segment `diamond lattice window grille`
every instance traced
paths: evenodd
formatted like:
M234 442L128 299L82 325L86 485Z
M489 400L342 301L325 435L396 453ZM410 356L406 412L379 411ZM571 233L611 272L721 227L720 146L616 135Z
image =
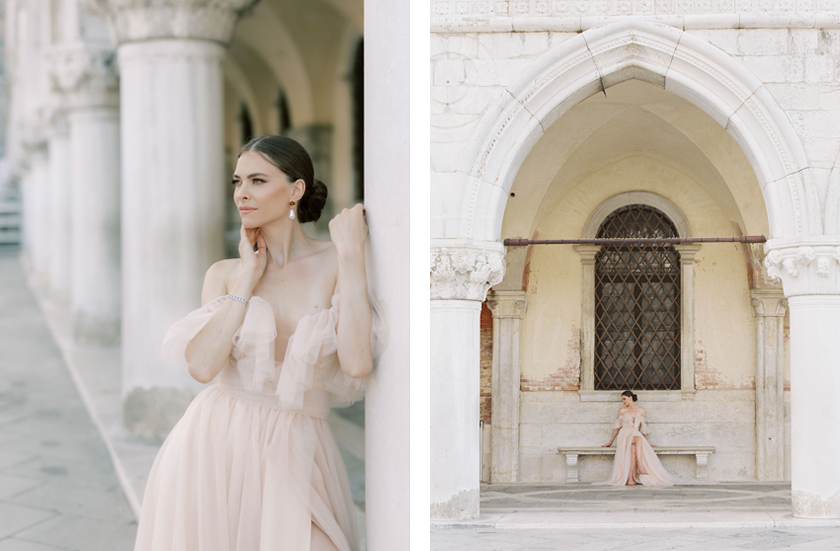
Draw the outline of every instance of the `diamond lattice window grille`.
M595 258L595 390L672 390L680 388L680 256L672 244L650 245L605 245ZM623 207L615 211L604 221L597 234L597 238L658 238L679 237L673 223L661 211L649 206L636 204Z

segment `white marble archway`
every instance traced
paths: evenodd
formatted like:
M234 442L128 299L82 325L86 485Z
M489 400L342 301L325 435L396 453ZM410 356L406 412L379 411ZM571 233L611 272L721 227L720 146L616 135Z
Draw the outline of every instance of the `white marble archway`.
M443 366L440 377L456 368L469 373L478 362L478 352L453 356L448 341L451 335L464 335L478 323L478 308L467 308L467 303L483 300L486 290L500 280L504 270L495 270L506 202L518 170L546 129L579 102L620 82L635 78L663 88L696 105L725 129L739 145L755 173L767 210L771 241L767 244L769 276L782 279L787 297L791 297L791 356L793 393L792 400L792 467L793 511L796 516L840 517L840 475L820 466L840 451L840 434L820 438L820 449L810 455L804 441L816 438L809 426L819 426L819 407L829 407L832 401L824 392L840 387L840 375L833 377L832 360L840 350L825 350L825 328L840 324L840 252L838 236L825 236L825 221L802 142L787 117L765 86L732 58L697 37L672 27L633 19L589 30L554 47L532 62L503 92L483 117L457 164L457 192L447 190L451 201L440 206L438 235L432 234L432 355L433 401L432 516L438 518L475 517L478 513L478 475L466 470L457 478L445 469L456 459L468 464L480 453L471 436L472 425L478 426L477 389L466 388L474 382L466 377L459 385L436 383L436 366ZM469 417L441 428L436 428L435 415L453 420L454 408L449 405L457 395L469 408ZM445 435L458 429L465 433L468 451L452 451ZM830 407L832 415L840 416L840 407ZM832 204L839 202L832 194L827 201Z

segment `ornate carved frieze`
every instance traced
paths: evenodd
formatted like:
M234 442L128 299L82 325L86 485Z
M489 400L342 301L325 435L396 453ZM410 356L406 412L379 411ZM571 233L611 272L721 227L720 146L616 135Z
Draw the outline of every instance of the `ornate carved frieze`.
M803 242L786 246L767 244L767 255L764 262L770 279L781 280L787 297L808 294L840 294L840 239Z
M69 108L109 106L117 106L119 99L119 80L116 53L113 49L83 45L75 45L54 48L49 54L50 64L50 77L54 89L66 97Z
M472 245L432 247L431 252L431 299L455 299L483 301L489 288L502 280L505 270L504 253L501 244L488 243L486 247Z
M555 30L580 30L581 18L589 18L595 22L603 18L626 16L668 18L673 22L697 20L698 26L708 25L716 19L731 19L731 23L746 26L763 19L780 18L813 20L818 15L836 18L840 5L836 0L737 0L431 0L431 17L433 31L450 30L462 31L469 28L490 26L515 25L518 20L526 24L540 18L548 25L554 23Z
M157 0L153 2L146 0L82 0L83 4L89 9L101 15L107 20L118 43L155 39L187 38L209 40L225 44L230 41L236 23L241 15L253 7L260 0Z

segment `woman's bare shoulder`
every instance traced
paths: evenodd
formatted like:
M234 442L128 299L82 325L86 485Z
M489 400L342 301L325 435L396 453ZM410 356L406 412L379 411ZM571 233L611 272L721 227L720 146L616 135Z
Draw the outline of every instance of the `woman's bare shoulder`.
M217 261L209 267L205 275L205 285L209 284L220 284L227 288L229 282L235 273L240 264L240 260L236 258L230 258Z

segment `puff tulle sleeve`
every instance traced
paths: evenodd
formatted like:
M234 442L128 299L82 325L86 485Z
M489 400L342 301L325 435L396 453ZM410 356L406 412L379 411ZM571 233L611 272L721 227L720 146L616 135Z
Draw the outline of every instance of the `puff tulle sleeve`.
M619 418L616 418L616 419L613 424L613 429L620 429L621 427L621 423Z
M237 367L244 387L251 392L259 392L266 381L273 379L275 371L274 346L276 331L272 307L260 297L252 296L242 324L233 337L233 345L231 355L237 362ZM208 323L226 300L224 295L207 303L170 327L164 340L161 351L164 359L180 367L188 367L185 355L188 344Z
M316 377L322 380L324 387L331 395L332 406L343 407L349 405L363 398L370 376L352 377L342 372L336 354L337 348L337 331L340 303L339 294L332 297L331 309L320 314L302 319L289 341L277 385L277 394L281 405L293 409L300 409L303 405L304 393L312 388ZM370 297L372 315L371 345L375 360L383 346L384 330L376 302ZM316 364L320 357L330 357L334 358L328 364L320 367L316 374Z
M188 368L188 364L184 354L189 343L206 325L213 317L216 312L224 302L225 297L221 296L207 303L200 308L191 312L183 319L171 325L164 339L161 349L162 357L167 361L179 367Z

